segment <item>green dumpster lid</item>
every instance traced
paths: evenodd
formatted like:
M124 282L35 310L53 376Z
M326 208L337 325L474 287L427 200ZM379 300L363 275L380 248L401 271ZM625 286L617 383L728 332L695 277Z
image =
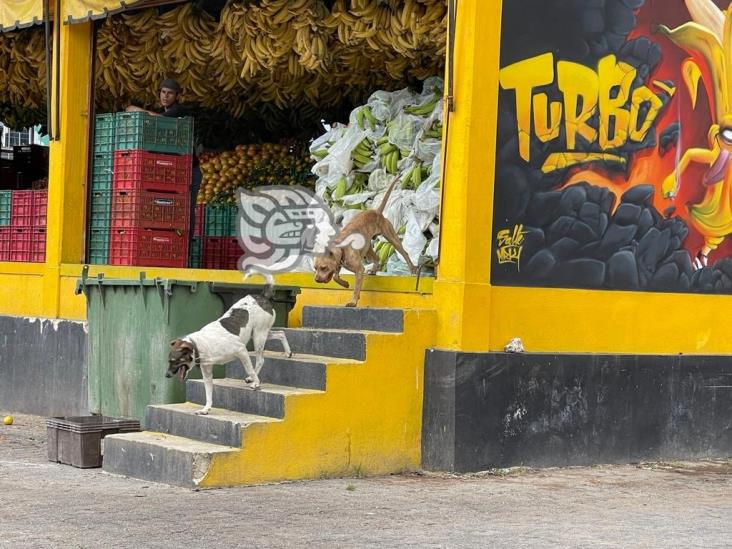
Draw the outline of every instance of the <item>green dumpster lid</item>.
M75 295L83 294L88 286L155 286L161 289L168 295L172 295L172 286L188 286L192 292L196 291L198 284L206 282L163 278L157 277L152 279L148 279L145 272L140 272L139 279L124 279L106 278L103 272L94 277L88 275L89 265L84 265L80 277L76 280ZM223 293L236 292L237 290L256 289L262 288L262 284L207 282L211 291L217 293ZM275 292L285 291L295 295L299 294L302 290L297 286L283 286L275 285Z

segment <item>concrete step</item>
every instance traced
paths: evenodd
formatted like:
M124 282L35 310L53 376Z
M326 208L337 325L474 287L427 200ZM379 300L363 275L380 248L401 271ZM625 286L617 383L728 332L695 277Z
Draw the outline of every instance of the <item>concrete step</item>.
M209 468L212 456L218 453L226 453L239 451L239 449L196 441L167 434L144 431L143 432L109 435L104 440L103 471L150 481L195 488L205 476Z
M209 443L241 448L243 440L243 429L250 424L278 421L274 418L250 414L246 414L213 407L207 415L200 416L193 413L202 407L196 403L186 403L148 406L146 410L146 422L147 430L174 435Z
M319 394L319 391L268 384L262 384L259 389L253 390L241 379L223 378L225 379L214 379L213 396L213 406L217 408L280 419L284 418L285 410L285 398L292 395ZM201 405L205 404L205 388L202 380L188 380L186 387L187 401Z
M318 390L326 390L326 376L327 364L357 365L362 363L356 360L328 358L306 355L295 355L291 358L286 358L284 353L265 351L265 361L259 375L261 382L278 385ZM226 365L226 377L237 379L246 379L245 370L237 360ZM251 354L252 365L255 365L255 355Z
M381 308L323 307L315 306L304 306L302 313L302 327L307 328L353 330L364 330L397 333L404 332L404 313L403 309Z
M366 346L366 333L350 330L328 330L318 329L298 328L284 330L292 352L301 355L315 355L323 357L329 357L351 359L361 361L365 360ZM266 346L266 350L282 352L283 348L280 342L275 340L269 340Z

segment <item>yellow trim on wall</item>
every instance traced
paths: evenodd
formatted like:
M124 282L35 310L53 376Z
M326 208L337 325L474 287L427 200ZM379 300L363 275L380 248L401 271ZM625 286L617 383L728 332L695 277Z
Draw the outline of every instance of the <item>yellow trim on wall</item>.
M489 337L488 312L491 306L489 281L490 277L493 189L498 96L498 75L500 40L501 1L487 2L462 2L457 4L454 67L447 66L454 74L454 110L444 124L447 131L446 173L441 210L441 238L440 261L434 292L439 321L437 347L470 351L488 351Z
M76 25L61 25L60 76L60 140L51 142L49 154L49 176L46 257L44 280L43 304L40 315L51 318L58 317L62 309L61 300L67 297L61 295L60 265L64 262L80 261L83 255L85 218L87 161L89 117L90 110L88 100L91 83L91 65L92 23L85 23Z
M404 307L425 309L433 307L432 296L433 278L421 278L418 291L414 288L417 280L413 277L377 277L366 277L359 304L364 307ZM94 277L101 273L107 278L137 280L143 271L147 279L160 278L179 280L211 281L230 283L243 283L243 275L237 271L162 268L152 267L133 267L89 265L89 276ZM302 307L306 305L345 305L350 299L353 290L344 290L334 283L325 285L315 283L312 274L303 273L275 276L276 284L284 286L296 286L302 289L295 309L290 316L291 326L298 326ZM60 269L60 318L82 320L86 319L86 305L83 296L74 295L76 281L81 275L83 265L63 264ZM257 284L263 281L254 275L248 282ZM344 276L352 285L354 281L352 276Z

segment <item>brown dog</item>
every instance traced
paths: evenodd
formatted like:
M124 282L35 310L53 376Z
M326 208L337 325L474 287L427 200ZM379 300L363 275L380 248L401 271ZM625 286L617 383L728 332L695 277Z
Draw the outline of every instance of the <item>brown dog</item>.
M344 267L354 273L356 278L353 296L347 307L355 307L359 299L364 273L364 260L368 259L374 262L369 274L376 274L379 267L379 257L370 245L375 236L383 235L394 247L405 260L412 273L416 273L416 268L405 251L392 224L384 217L383 212L393 188L399 178L395 178L389 187L378 209L367 210L360 213L351 220L335 238L333 242L323 255L317 256L314 261L315 279L317 283L327 283L333 280L344 288L349 288L349 283L339 277L340 268Z

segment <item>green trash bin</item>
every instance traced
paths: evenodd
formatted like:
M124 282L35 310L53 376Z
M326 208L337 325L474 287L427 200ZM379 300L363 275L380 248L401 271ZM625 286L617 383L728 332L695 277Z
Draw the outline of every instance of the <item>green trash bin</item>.
M167 404L185 401L185 385L177 378L165 378L170 340L192 332L221 316L230 305L248 294L261 292L262 285L231 284L163 279L147 279L142 272L138 280L107 279L102 273L95 277L88 277L88 269L85 265L81 278L77 280L76 293L85 295L87 303L88 340L88 387L89 407L91 414L144 420L146 406L150 404ZM288 316L295 304L300 288L276 286L275 293L276 327L286 327ZM215 368L215 377L224 377L224 365ZM188 377L200 378L200 370L194 369Z

